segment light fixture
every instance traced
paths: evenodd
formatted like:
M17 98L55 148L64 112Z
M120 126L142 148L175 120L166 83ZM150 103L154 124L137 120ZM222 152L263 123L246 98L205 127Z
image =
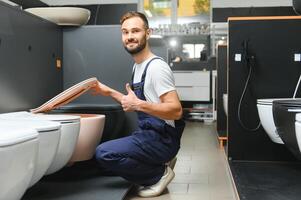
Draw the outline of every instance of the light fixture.
M150 35L150 38L155 38L162 39L164 37L162 35L158 35L154 34L155 35Z
M220 40L216 43L219 45L224 45L225 43L225 41L224 40Z
M176 47L177 45L177 41L174 39L172 39L169 41L169 45L172 47Z

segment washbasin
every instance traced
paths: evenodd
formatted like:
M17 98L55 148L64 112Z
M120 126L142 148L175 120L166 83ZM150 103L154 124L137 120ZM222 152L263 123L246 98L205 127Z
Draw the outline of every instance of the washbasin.
M62 26L79 26L84 25L89 21L90 15L90 10L84 8L72 7L37 7L33 8L29 8L24 10L47 20L55 23Z

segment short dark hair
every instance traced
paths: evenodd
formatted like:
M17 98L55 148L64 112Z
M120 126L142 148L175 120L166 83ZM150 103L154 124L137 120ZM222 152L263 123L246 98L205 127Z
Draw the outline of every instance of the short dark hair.
M148 29L149 29L149 26L148 21L145 15L142 13L135 11L130 11L126 13L121 17L120 22L121 26L122 25L124 21L133 17L138 17L143 20L145 28Z

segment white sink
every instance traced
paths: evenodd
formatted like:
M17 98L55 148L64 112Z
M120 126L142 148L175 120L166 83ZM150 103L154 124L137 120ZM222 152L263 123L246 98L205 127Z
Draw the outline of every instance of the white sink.
M90 12L89 10L84 8L70 7L38 7L34 8L29 8L24 10L28 12L50 21L62 26L78 26L85 25L88 21L90 17Z

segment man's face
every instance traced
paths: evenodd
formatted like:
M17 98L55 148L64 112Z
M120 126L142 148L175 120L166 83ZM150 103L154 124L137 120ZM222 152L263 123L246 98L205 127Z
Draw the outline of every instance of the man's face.
M146 30L144 24L143 20L138 17L133 17L124 21L121 28L122 34L122 40L124 47L128 53L129 53L133 55L138 53L143 50L146 46L147 41L149 37L149 30Z

